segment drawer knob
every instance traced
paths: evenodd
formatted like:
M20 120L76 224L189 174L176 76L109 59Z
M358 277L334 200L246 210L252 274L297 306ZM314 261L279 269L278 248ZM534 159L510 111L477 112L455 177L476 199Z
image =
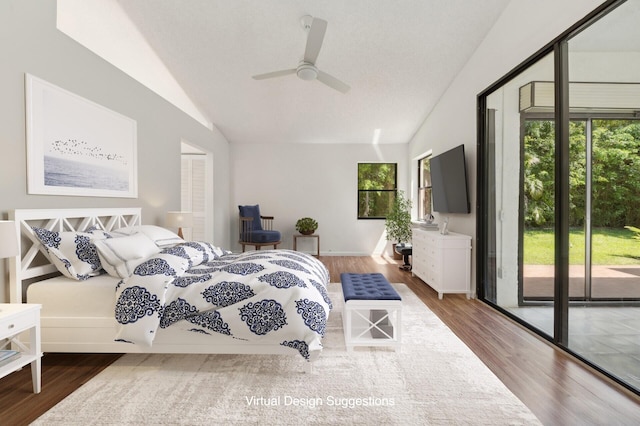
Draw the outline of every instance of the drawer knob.
M8 328L11 329L15 327L15 325L13 324L9 324Z

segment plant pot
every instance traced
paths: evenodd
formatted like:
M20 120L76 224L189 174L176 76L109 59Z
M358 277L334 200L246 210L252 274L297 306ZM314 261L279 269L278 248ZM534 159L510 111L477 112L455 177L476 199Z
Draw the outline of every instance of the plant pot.
M305 231L301 231L299 232L303 235L311 235L316 231L314 230L306 230Z
M403 256L395 251L395 248L397 244L393 243L395 244L392 244L392 251L393 259L396 260L402 260L403 258Z

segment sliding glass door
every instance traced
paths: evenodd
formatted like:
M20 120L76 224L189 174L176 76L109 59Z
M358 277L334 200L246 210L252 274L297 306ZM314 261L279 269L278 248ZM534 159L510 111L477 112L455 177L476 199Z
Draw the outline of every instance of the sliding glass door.
M640 0L608 3L479 96L478 200L478 285L480 298L640 394L640 41Z
M553 336L553 308L521 310L520 308L524 293L544 290L548 296L546 302L553 303L554 270L553 266L554 250L555 179L554 174L555 121L552 115L547 114L544 121L523 120L522 109L529 111L531 107L528 103L537 89L528 84L532 81L553 81L553 54L548 54L533 63L524 71L485 97L485 132L486 150L482 151L485 173L481 173L478 177L487 189L484 205L486 209L486 220L480 226L486 227L484 270L482 279L484 298L504 310L534 326L543 333ZM531 238L529 229L534 227L538 233ZM538 244L538 238L544 239L545 244Z
M632 0L623 4L568 40L569 107L572 119L579 120L581 132L571 135L570 230L571 251L569 284L576 289L569 305L567 348L635 389L640 389L640 243L632 229L640 227L640 70L640 26L640 1Z
M640 222L640 144L640 120L625 118L572 118L569 128L569 247L569 300L574 301L640 301L640 246L633 237L632 224ZM553 120L530 118L524 121L523 150L523 177L522 194L524 201L523 240L524 244L522 302L529 303L552 301L554 296L552 266L554 262L553 247L554 232L552 207L554 198L553 165L554 128ZM574 116L588 115L583 113Z
M588 118L575 124L580 131L575 133L575 142L571 144L572 156L571 169L572 173L570 221L571 225L570 238L571 245L570 262L571 300L594 302L640 301L640 247L631 230L640 220L640 121L633 119L596 119Z

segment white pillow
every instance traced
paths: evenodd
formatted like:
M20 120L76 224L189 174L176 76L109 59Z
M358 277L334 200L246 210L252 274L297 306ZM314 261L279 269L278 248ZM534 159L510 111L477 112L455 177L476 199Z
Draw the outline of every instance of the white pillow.
M106 233L95 233L67 231L63 232L51 231L44 228L32 227L33 231L46 249L53 265L64 275L70 278L78 280L85 280L93 276L99 275L102 270L99 257L94 244L95 240L107 238Z
M160 248L170 247L184 242L184 240L170 230L154 225L141 225L137 226L133 226L122 228L113 231L111 232L116 234L131 235L137 233L143 233L153 241Z
M137 266L151 256L160 252L160 248L148 237L142 233L138 233L128 236L116 238L97 240L94 241L102 266L109 275L120 278L125 278L130 276L135 268Z

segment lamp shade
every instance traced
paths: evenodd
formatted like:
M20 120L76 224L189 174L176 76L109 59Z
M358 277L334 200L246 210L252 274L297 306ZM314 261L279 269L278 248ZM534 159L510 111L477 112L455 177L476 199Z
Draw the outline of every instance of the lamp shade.
M166 226L174 228L191 228L193 225L193 215L191 212L175 211L171 211L167 213L166 222Z
M19 254L18 245L18 240L17 233L14 221L6 221L2 220L0 223L0 258L5 258L17 256Z

